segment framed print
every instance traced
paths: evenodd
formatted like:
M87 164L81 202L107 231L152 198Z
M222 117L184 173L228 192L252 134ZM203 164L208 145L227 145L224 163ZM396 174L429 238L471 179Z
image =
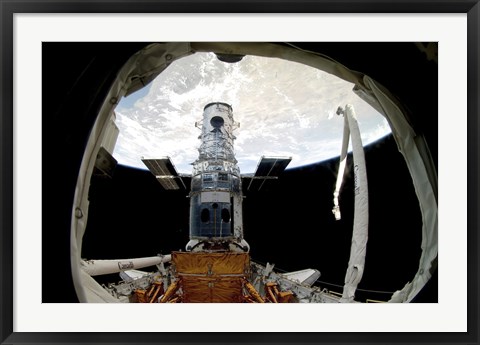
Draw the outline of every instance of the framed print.
M240 3L98 1L93 3L2 1L2 153L0 157L2 182L2 323L1 342L7 344L34 343L325 343L478 343L478 218L476 210L478 194L478 1L462 1L413 3L380 1Z

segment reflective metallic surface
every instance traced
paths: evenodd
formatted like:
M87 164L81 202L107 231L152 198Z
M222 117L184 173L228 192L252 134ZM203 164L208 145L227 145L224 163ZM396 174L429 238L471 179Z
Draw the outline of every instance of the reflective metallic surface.
M196 125L201 129L199 153L198 159L193 163L193 168L190 198L190 240L186 250L205 249L205 245L211 249L225 250L233 243L240 243L243 239L242 212L235 212L237 208L241 210L242 196L242 186L240 172L235 156L233 147L235 138L233 131L239 127L238 123L233 120L233 108L225 103L218 102L207 104L204 109L202 123ZM243 250L248 250L246 246Z

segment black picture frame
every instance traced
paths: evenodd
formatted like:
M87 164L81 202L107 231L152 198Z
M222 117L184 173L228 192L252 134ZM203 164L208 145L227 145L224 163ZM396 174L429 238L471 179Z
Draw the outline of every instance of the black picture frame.
M4 344L35 344L39 343L60 344L175 344L248 343L252 344L275 343L367 344L378 343L414 344L418 343L457 344L478 344L478 313L479 309L478 296L478 213L479 177L478 173L479 97L480 64L479 29L480 6L478 0L390 1L386 0L356 1L351 0L321 1L214 1L210 2L200 1L113 1L100 0L92 2L0 0L1 22L1 122L1 150L0 157L1 201L0 217L1 223L0 241L1 245L1 302L0 341ZM13 182L14 178L13 163L13 19L14 13L237 13L243 13L454 13L468 13L468 149L468 266L468 333L301 333L162 333L160 338L157 333L23 333L13 332L13 210Z

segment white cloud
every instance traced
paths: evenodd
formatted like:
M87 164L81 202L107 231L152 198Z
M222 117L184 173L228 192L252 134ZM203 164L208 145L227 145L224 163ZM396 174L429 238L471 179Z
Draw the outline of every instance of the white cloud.
M190 173L191 163L197 158L200 132L194 125L196 121L201 121L203 108L208 103L219 101L233 105L235 120L241 123L236 132L235 150L242 172L253 172L261 155L294 156L291 166L307 164L339 155L343 130L343 121L335 116L336 107L349 103L354 105L359 119L362 123L363 137L366 144L387 133L388 126L381 116L352 92L353 85L331 75L300 64L277 59L247 56L241 62L234 64L221 63L213 54L197 53L177 61L155 79L147 95L117 115L117 123L120 133L114 153L119 163L144 168L138 157L170 156L180 172Z

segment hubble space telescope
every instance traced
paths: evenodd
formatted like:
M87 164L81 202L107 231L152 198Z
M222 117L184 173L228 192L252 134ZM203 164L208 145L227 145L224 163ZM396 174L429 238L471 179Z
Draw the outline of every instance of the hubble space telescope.
M232 107L225 103L215 102L206 105L203 112L203 121L195 125L201 129L199 153L198 159L193 163L193 171L191 176L190 203L190 240L186 246L186 251L220 251L249 252L249 246L243 237L242 203L243 199L242 188L242 180L248 180L248 190L254 188L260 190L267 179L276 179L291 161L291 157L286 158L276 157L262 157L255 174L241 175L234 152L234 131L240 124L234 121ZM168 157L160 159L141 159L144 163L165 189L178 189L185 184Z

